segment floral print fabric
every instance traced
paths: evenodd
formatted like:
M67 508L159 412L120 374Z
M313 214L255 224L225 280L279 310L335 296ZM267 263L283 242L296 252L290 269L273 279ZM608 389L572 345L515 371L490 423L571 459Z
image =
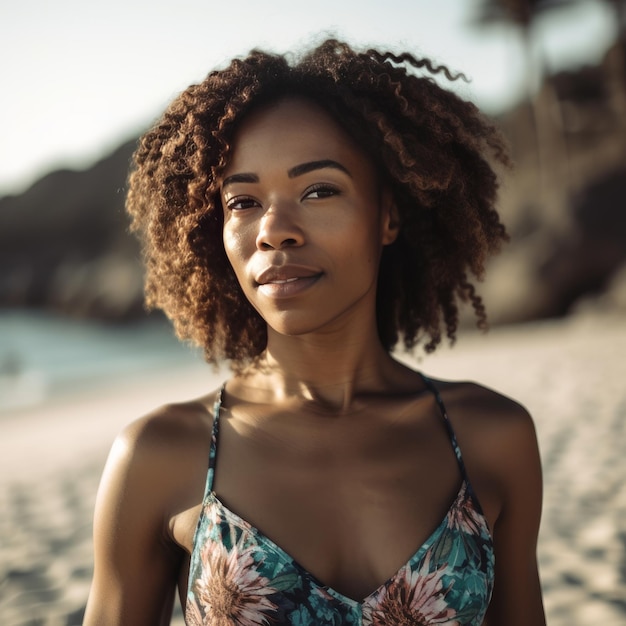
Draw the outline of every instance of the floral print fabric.
M441 408L464 479L458 495L443 520L427 540L397 573L359 603L324 585L261 532L222 504L212 490L217 443L217 429L221 397L216 403L206 494L195 537L190 567L185 619L188 626L256 626L282 624L298 626L329 625L398 626L481 626L491 595L494 576L494 557L492 541L487 524L466 476L459 450L443 405L435 389L431 387Z

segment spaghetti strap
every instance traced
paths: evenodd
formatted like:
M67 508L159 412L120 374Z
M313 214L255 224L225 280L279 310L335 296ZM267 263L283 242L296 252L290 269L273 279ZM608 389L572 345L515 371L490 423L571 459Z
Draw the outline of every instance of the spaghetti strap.
M209 459L207 476L205 490L205 498L212 492L215 470L217 450L217 442L218 436L220 411L226 383L223 383L218 392L213 407L213 419L212 432L210 446Z
M432 381L428 377L422 373L418 372L426 386L431 391L434 396L445 425L449 437L456 457L463 480L469 485L469 482L465 466L455 433L439 391Z

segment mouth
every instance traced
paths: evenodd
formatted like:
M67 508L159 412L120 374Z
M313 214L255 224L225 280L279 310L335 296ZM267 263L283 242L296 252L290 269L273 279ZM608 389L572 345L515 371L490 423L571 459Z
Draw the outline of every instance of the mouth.
M255 282L260 286L270 284L284 284L314 277L319 277L322 273L319 269L311 267L295 265L281 265L279 266L269 266L255 275Z
M266 296L273 298L282 298L294 296L314 285L321 277L323 273L312 268L291 266L283 266L270 268L260 273L255 279L259 291Z

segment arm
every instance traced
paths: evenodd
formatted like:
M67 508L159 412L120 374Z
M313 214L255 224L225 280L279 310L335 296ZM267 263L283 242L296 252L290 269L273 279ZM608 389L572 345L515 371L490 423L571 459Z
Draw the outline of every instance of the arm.
M459 383L443 387L449 415L454 419L454 425L468 472L490 526L494 543L495 559L495 580L493 593L483 626L546 626L536 557L537 541L542 506L542 481L540 460L536 435L532 419L524 408L510 399L484 387L471 383Z
M163 437L158 425L148 418L129 425L115 441L105 468L97 498L94 521L94 577L84 620L84 626L142 625L169 624L174 598L176 581L181 557L169 538L167 523L168 481L165 470L168 466Z
M501 508L493 530L496 559L494 592L487 615L486 626L546 626L536 556L537 539L541 515L542 493L541 467L535 431L531 418L521 407L516 406L505 418L506 426L500 437L501 444L494 456L495 468L501 478Z

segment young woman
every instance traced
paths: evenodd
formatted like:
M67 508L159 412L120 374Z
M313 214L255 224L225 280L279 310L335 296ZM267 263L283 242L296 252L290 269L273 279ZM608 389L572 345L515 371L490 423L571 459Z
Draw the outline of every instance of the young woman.
M407 54L356 52L341 42L329 40L297 61L255 51L182 93L140 143L130 179L128 209L143 239L147 264L147 301L170 315L179 336L201 344L210 363L228 359L234 372L221 388L193 402L163 407L127 427L114 445L102 479L95 516L95 574L85 619L86 625L152 625L169 623L177 586L188 625L316 624L537 626L545 623L535 554L541 504L540 465L532 420L519 404L476 384L435 381L397 361L390 352L399 341L410 349L422 340L431 352L445 335L455 340L459 300L470 300L482 326L486 313L468 275L481 276L485 260L507 238L494 207L498 181L486 157L507 163L501 137L473 106L437 85L432 75L450 72Z

